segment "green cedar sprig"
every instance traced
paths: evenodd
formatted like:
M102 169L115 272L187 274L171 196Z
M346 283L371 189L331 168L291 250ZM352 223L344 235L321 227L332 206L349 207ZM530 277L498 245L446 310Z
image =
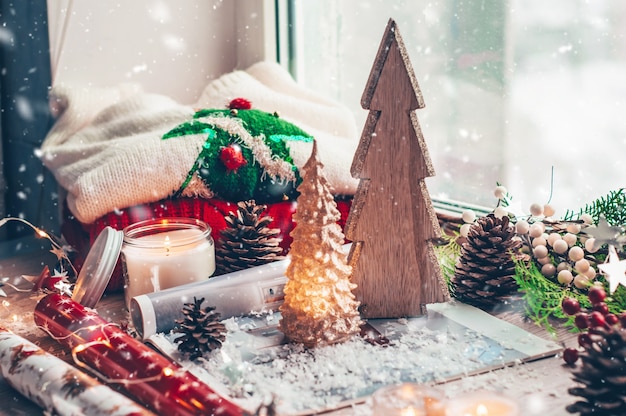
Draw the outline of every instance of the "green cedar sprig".
M538 325L543 327L550 333L554 335L556 332L552 324L553 319L563 320L563 325L572 330L577 330L572 317L565 314L562 310L562 301L566 298L575 298L580 304L582 309L590 309L592 305L587 296L587 290L580 291L573 287L565 287L545 277L537 267L535 262L528 263L522 260L516 260L516 272L514 277L523 295L527 316ZM626 311L626 288L619 286L617 290L605 300L610 312L618 315ZM608 282L601 277L596 280L603 285L607 293L609 293Z
M459 233L454 231L453 235L447 235L445 234L441 236L442 244L435 245L435 251L445 280L451 297L454 297L454 287L451 283L451 279L454 275L457 261L460 256L461 250L461 245L458 243Z
M573 331L577 330L572 317L565 314L562 309L562 300L568 297L577 299L583 309L591 309L591 304L588 299L586 290L580 290L572 286L564 286L553 279L543 276L535 261L527 261L515 258L516 270L514 277L524 300L527 317L538 325L545 328L551 335L556 335L556 331L553 325L555 321ZM568 210L563 218L563 222L578 219L583 214L591 215L596 225L600 216L604 216L609 224L622 226L626 225L626 188L622 188L612 192L577 211ZM458 232L454 235L441 237L443 242L435 247L442 271L451 294L454 298L454 288L451 284L451 279L455 272L455 266L461 252L461 247L458 243ZM626 311L626 288L620 285L606 300L610 313L620 314ZM596 263L602 263L606 256L606 249L604 246L599 252L595 253ZM603 276L597 276L596 281L603 285L608 294L610 286ZM507 193L503 199L499 201L499 205L508 206L513 198Z
M534 261L529 263L520 259L514 259L516 266L516 272L514 277L523 295L527 316L538 325L544 327L551 335L556 335L556 331L552 324L552 319L565 320L565 326L574 328L573 317L566 315L562 310L562 302L564 298L569 297L577 299L583 308L591 306L586 294L571 289L563 286L546 278L537 267Z
M599 198L595 201L587 205L583 208L577 211L572 211L568 210L564 216L564 220L571 220L579 218L583 214L588 214L592 216L595 224L598 223L600 216L603 216L610 225L615 225L620 226L626 224L626 192L625 188L621 188L610 192L605 196Z

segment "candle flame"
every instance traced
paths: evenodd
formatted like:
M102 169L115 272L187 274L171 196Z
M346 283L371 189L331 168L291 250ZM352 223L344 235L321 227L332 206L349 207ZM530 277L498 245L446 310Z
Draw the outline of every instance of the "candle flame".
M169 255L170 250L170 246L171 244L169 236L165 236L164 245L167 254L168 253Z
M413 407L409 407L407 408L402 410L401 412L401 416L416 416L418 415Z
M487 407L483 404L479 404L476 410L476 416L488 416L488 411Z

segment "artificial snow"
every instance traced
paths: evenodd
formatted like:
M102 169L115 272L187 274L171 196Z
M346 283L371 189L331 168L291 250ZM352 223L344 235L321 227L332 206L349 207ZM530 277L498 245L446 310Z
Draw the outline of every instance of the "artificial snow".
M393 320L377 326L378 331L392 342L385 346L369 342L358 336L344 343L308 349L298 344L281 344L283 336L276 330L277 314L258 318L258 328L251 319L232 318L224 322L229 332L222 348L193 362L186 361L177 354L173 334L156 336L152 341L219 392L230 397L244 408L251 410L273 399L280 414L322 410L340 407L349 403L363 401L376 390L385 385L408 381L426 384L434 384L519 362L523 357L516 358L515 351L477 332L451 322L443 326L440 319L433 328L426 317L421 318Z

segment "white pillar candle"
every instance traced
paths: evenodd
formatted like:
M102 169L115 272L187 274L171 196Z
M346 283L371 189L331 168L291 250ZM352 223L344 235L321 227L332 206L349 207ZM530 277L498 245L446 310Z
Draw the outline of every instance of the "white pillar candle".
M194 282L206 280L215 272L215 255L214 244L210 234L210 228L207 224L195 219L172 218L146 221L129 226L124 231L124 241L122 253L125 283L125 295L127 307L133 297Z

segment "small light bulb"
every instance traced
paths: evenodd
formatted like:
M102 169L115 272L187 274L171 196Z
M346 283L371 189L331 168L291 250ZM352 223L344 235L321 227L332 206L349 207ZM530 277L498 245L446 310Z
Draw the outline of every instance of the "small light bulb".
M479 416L488 416L488 410L486 406L482 404L481 404L477 407L476 411L476 415Z

